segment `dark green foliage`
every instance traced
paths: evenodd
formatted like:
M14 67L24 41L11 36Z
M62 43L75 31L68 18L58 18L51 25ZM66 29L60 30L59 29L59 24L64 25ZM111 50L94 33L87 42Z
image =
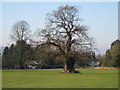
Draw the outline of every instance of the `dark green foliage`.
M63 67L65 59L62 54L60 54L59 50L54 47L50 45L38 45L35 47L31 47L31 45L27 44L26 41L22 40L23 41L17 41L15 45L13 43L10 47L6 47L4 50L3 57L3 66L5 66L7 68L14 68L15 65L20 65L20 68L24 68L24 64L27 63L28 63L32 60L34 60L42 63L43 66L54 68L55 67ZM83 66L81 65L85 66L85 62L88 62L89 59L89 61L91 60L93 61L92 57L90 60L90 56L84 56L84 58L82 58L80 54L76 54L76 57L74 58L77 62L78 66L80 62L80 66Z
M14 44L12 44L9 49L9 58L10 60L14 60L14 48L15 50Z
M105 56L106 55L102 55L100 54L95 57L99 60L100 63L100 66L103 67L105 62L105 58L104 60Z
M7 47L5 47L2 58L2 66L4 66L8 65L9 59L9 48Z
M21 41L17 41L15 46L13 43L9 48L7 46L4 50L3 55L3 66L5 66L7 68L11 67L10 66L14 67L16 65L20 65L20 68L24 68L24 66L25 62L29 60L30 62L33 58L33 50L30 45L26 43L27 42L23 40Z
M25 59L27 56L25 55L26 51L27 45L26 41L22 40L23 41L17 41L17 44L15 45L15 49L14 53L15 61L17 61L17 65L18 63L22 69L24 67Z
M57 54L58 54L57 50L53 50L55 49L49 45L40 45L36 46L36 47L34 51L34 56L35 60L39 61L37 62L42 62L43 65L50 67L54 67L60 62L55 62L57 61L56 58Z
M23 41L18 41L15 48L16 48L15 51L15 55L14 55L16 58L16 62L18 60L19 65L20 63L21 68L23 68L25 63L28 62L30 62L33 58L34 60L33 51L33 50L30 45L25 42L27 41L21 40Z
M25 51L24 49L25 53L24 56L25 54L25 60L29 61L29 60L33 60L34 58L33 52L34 52L31 46L29 44L25 46ZM25 62L26 62L27 61L25 61Z
M14 68L16 64L17 65L20 65L20 68L24 68L24 64L29 62L33 60L43 63L41 64L44 65L48 67L53 67L51 68L59 66L60 68L62 61L57 61L56 57L58 53L57 50L53 50L51 46L45 45L39 45L35 47L31 47L31 45L27 44L26 41L22 40L23 41L17 41L15 46L13 43L10 47L6 47L4 50L3 57L3 69L4 67L7 68Z
M114 41L111 45L111 48L110 49L106 51L104 63L104 66L107 66L112 67L110 66L115 67L120 67L120 47L119 49L120 45L120 41L118 40Z

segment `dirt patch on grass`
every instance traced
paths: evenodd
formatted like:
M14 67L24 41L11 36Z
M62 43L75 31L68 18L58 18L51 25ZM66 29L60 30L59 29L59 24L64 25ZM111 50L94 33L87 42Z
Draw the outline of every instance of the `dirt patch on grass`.
M80 67L80 68L93 69L120 69L120 68L110 67Z

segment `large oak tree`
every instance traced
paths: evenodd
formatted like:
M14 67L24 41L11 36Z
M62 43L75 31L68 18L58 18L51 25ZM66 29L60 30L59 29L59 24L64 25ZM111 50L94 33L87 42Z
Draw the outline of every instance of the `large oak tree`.
M48 13L47 15L46 22L46 29L43 29L41 33L40 34L42 37L42 42L53 45L54 46L59 49L59 50L61 53L65 58L64 72L76 73L79 72L74 69L75 59L74 60L77 51L78 54L78 52L82 54L89 53L92 51L92 40L88 35L87 31L87 27L82 25L81 26L81 21L79 17L78 9L74 6L64 5L66 6L62 6L58 7L58 9L53 11L52 13Z

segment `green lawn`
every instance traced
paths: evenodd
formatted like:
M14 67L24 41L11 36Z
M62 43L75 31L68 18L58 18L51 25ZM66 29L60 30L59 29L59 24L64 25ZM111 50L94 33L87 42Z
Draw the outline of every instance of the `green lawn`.
M72 74L60 73L61 69L45 69L41 70L3 70L3 78L2 76L3 82L2 81L3 88L117 88L118 86L118 70L102 69L81 69L79 70L81 73Z

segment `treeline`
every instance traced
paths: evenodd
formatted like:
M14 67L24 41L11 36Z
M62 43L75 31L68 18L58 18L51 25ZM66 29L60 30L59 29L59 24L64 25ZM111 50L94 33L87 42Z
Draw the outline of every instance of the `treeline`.
M17 65L20 65L20 68L24 68L25 63L27 63L34 60L42 63L42 65L49 67L63 67L65 58L63 57L59 51L60 50L58 50L54 47L50 45L44 45L40 44L42 45L33 46L29 44L24 40L20 41L17 41L16 44L11 44L11 46L9 47L5 47L2 57L2 67L5 68L14 68L16 64ZM108 67L120 67L120 42L119 40L115 40L117 41L114 41L111 45L110 49L107 50L105 54L106 55L98 55L97 58L99 61L101 66ZM89 56L87 56L81 57L78 53L79 56L78 56L75 58L77 65L82 66L87 66L85 65L89 63L88 62L92 61L96 61L96 59L93 59Z
M6 46L3 53L2 58L2 68L5 69L5 68L8 69L12 69L10 68L14 69L16 65L17 66L20 66L20 69L24 69L25 67L25 63L28 63L32 61L36 61L41 63L42 65L42 66L46 67L57 68L62 68L64 67L64 63L65 59L63 55L62 55L58 49L52 46L47 44L43 45L42 44L40 45L34 46L27 43L27 42L23 40L21 41L17 41L16 44L11 44L11 46L10 47ZM76 53L76 57L74 58L76 62L76 64L74 65L81 66L88 66L88 64L92 61L97 61L97 59L95 59L95 53L93 58L93 55L88 55L86 54L83 56L80 55L82 54Z
M25 43L27 42L23 40L21 41L17 41L16 44L13 44L9 47L5 47L3 54L2 63L2 67L5 68L14 68L16 64L17 65L20 65L20 68L24 68L25 63L27 63L34 60L38 62L41 62L43 66L44 65L49 66L47 67L53 66L55 67L56 66L60 67L62 63L63 66L63 62L61 60L60 62L58 58L56 58L56 57L58 53L56 50L56 52L52 51L52 48L47 46L48 45L37 45L36 47L30 46L32 45ZM55 58L58 59L58 60L55 60ZM53 54L54 53L56 54Z
M118 40L114 41L111 45L110 49L109 49L106 51L105 55L99 55L98 58L100 62L101 66L108 67L120 67L120 40Z

